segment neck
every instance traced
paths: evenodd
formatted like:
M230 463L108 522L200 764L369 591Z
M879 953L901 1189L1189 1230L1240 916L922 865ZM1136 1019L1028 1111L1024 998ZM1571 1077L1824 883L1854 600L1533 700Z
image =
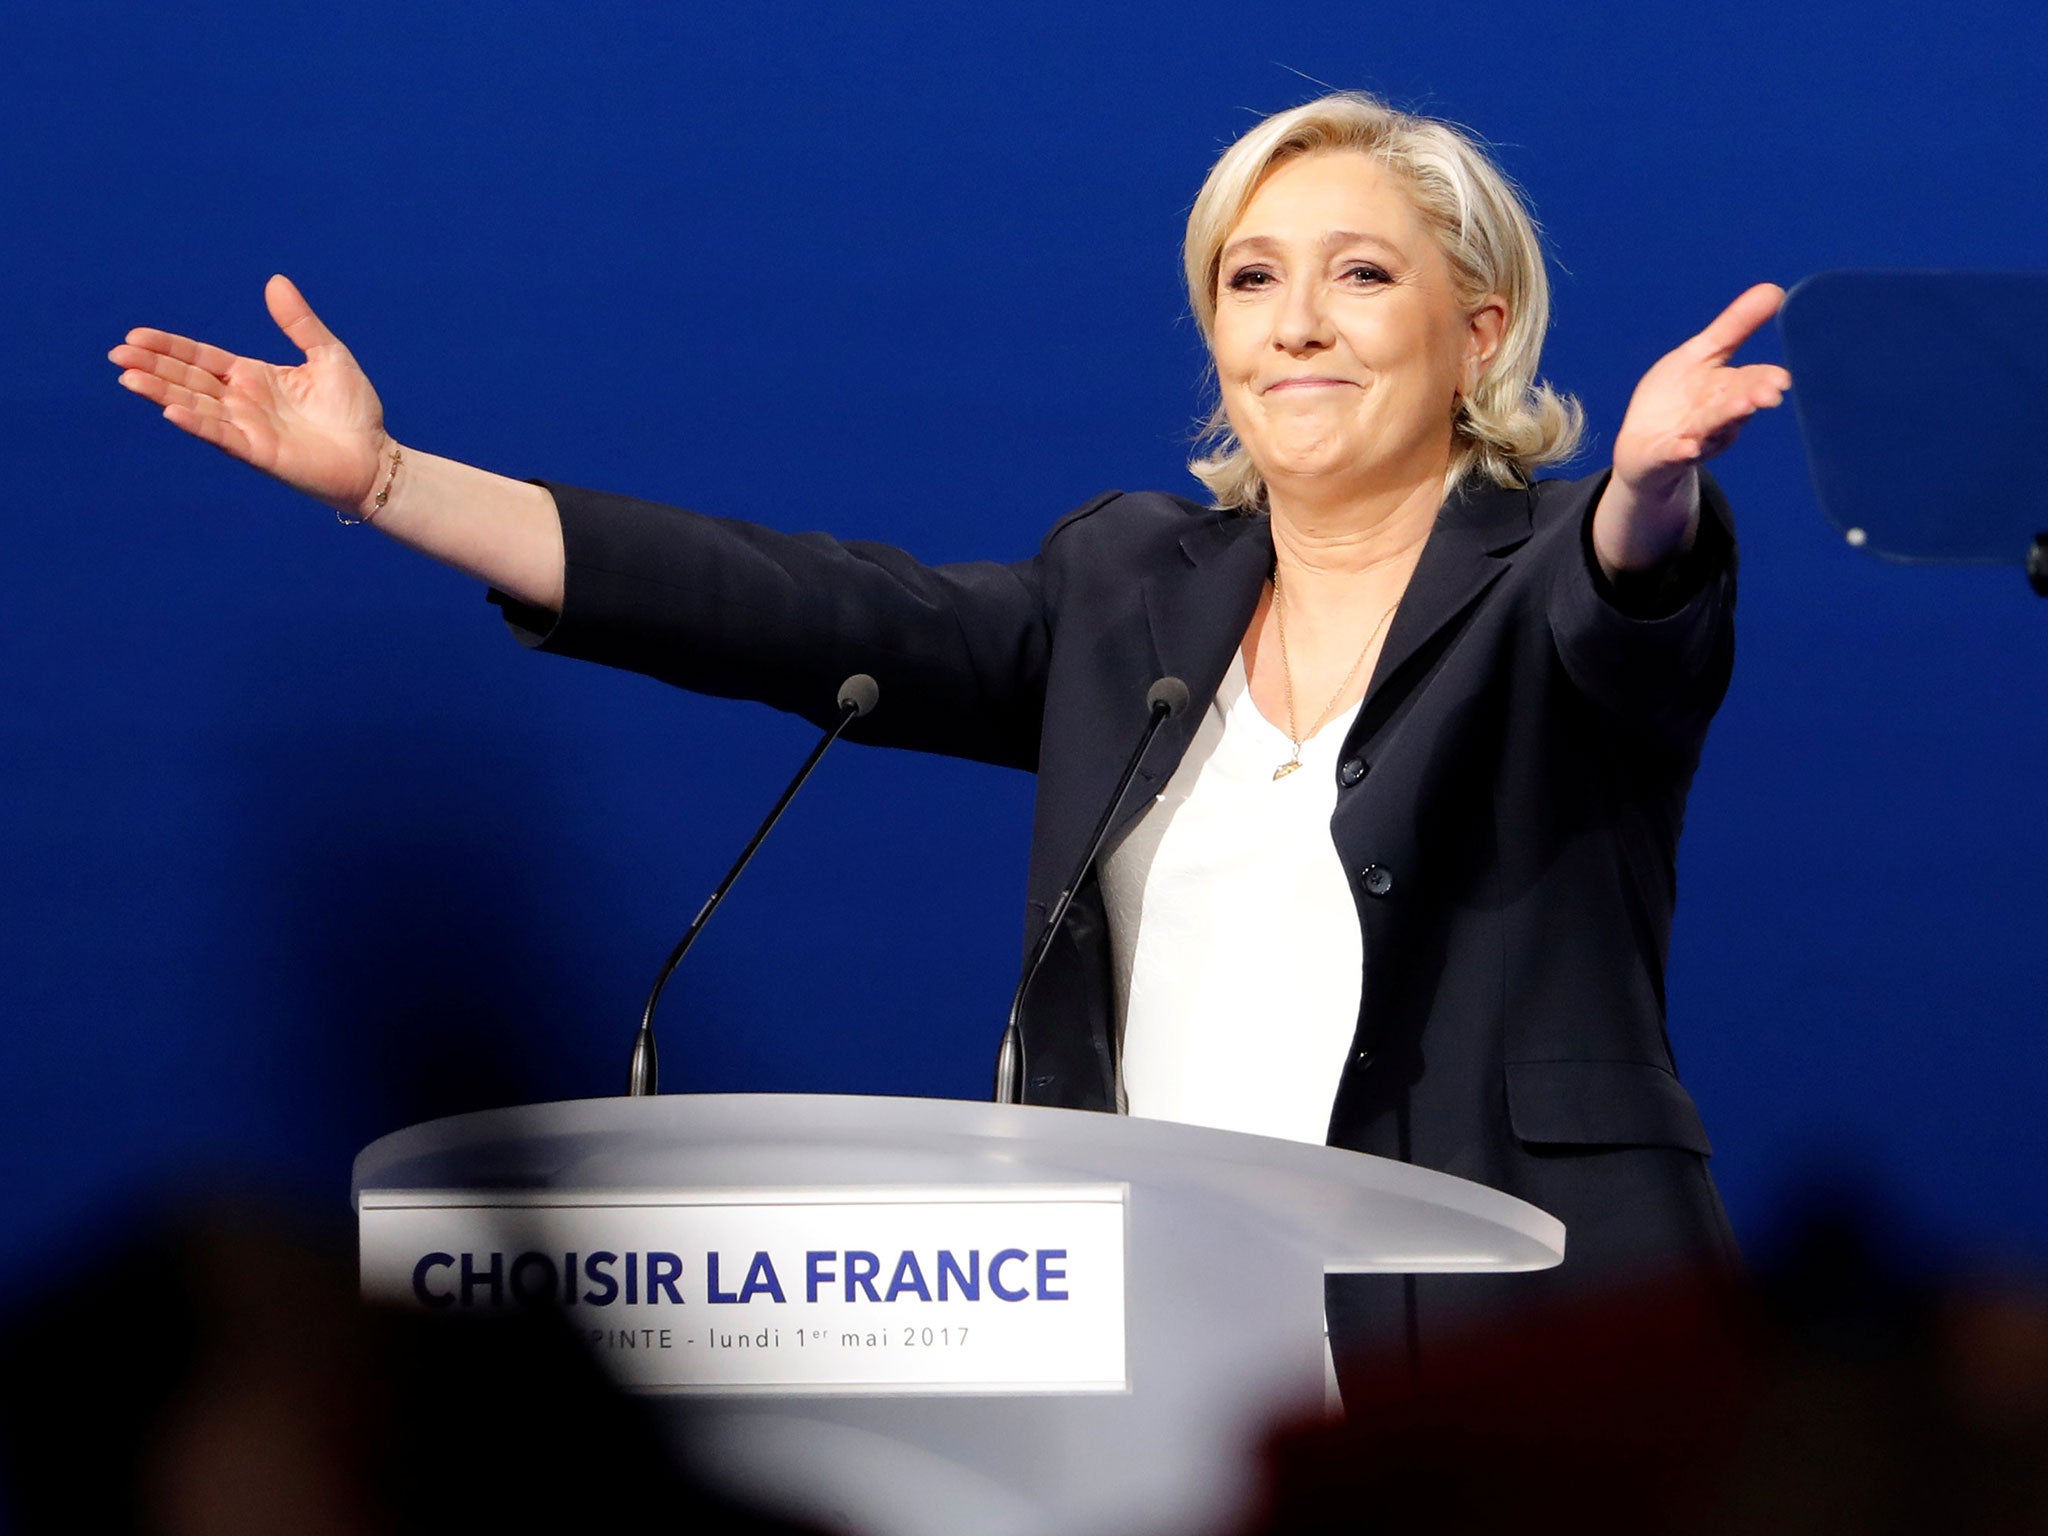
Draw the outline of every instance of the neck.
M1277 566L1285 573L1307 577L1356 575L1412 563L1433 527L1443 498L1443 473L1434 476L1366 494L1330 494L1319 488L1268 485L1272 532Z

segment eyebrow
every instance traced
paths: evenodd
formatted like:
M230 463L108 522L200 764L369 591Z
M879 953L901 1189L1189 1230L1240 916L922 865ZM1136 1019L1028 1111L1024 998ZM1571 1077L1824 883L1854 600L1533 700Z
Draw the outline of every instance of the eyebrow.
M1381 236L1357 231L1336 230L1326 233L1319 243L1325 252L1356 244L1370 245L1388 254L1404 263L1407 257L1399 246ZM1270 236L1253 236L1230 243L1219 255L1219 266L1227 263L1239 253L1274 254L1280 249L1280 242Z

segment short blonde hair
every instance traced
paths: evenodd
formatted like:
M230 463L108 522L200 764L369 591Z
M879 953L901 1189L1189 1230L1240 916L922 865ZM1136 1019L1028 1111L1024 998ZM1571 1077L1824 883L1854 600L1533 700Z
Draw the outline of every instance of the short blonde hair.
M1536 226L1512 184L1473 137L1449 123L1397 111L1365 92L1338 92L1266 118L1235 142L1213 166L1189 214L1183 258L1191 307L1205 341L1213 349L1221 255L1226 240L1265 177L1282 164L1311 154L1348 150L1366 153L1398 177L1447 260L1458 302L1473 309L1490 294L1499 294L1509 310L1504 335L1476 390L1461 401L1452 425L1454 446L1445 494L1474 471L1502 485L1525 484L1536 467L1570 458L1584 428L1579 403L1535 378L1549 315L1548 283ZM1208 450L1189 465L1221 507L1257 512L1267 505L1264 480L1232 430L1219 397L1198 439Z

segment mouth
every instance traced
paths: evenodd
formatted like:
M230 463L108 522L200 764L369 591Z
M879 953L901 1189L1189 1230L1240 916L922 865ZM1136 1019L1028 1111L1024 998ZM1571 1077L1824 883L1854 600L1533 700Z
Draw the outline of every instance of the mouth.
M1358 387L1351 380L1328 376L1299 376L1280 379L1263 386L1260 393L1267 394L1292 391L1352 387Z

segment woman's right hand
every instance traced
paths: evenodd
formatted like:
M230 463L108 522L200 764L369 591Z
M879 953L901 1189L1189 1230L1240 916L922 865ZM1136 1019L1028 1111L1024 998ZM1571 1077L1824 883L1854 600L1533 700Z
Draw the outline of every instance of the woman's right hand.
M242 357L208 344L149 328L134 329L109 355L124 387L160 405L165 420L351 517L365 515L378 485L388 443L379 396L346 347L325 327L290 280L280 275L270 278L264 293L271 316L306 359L289 368Z

